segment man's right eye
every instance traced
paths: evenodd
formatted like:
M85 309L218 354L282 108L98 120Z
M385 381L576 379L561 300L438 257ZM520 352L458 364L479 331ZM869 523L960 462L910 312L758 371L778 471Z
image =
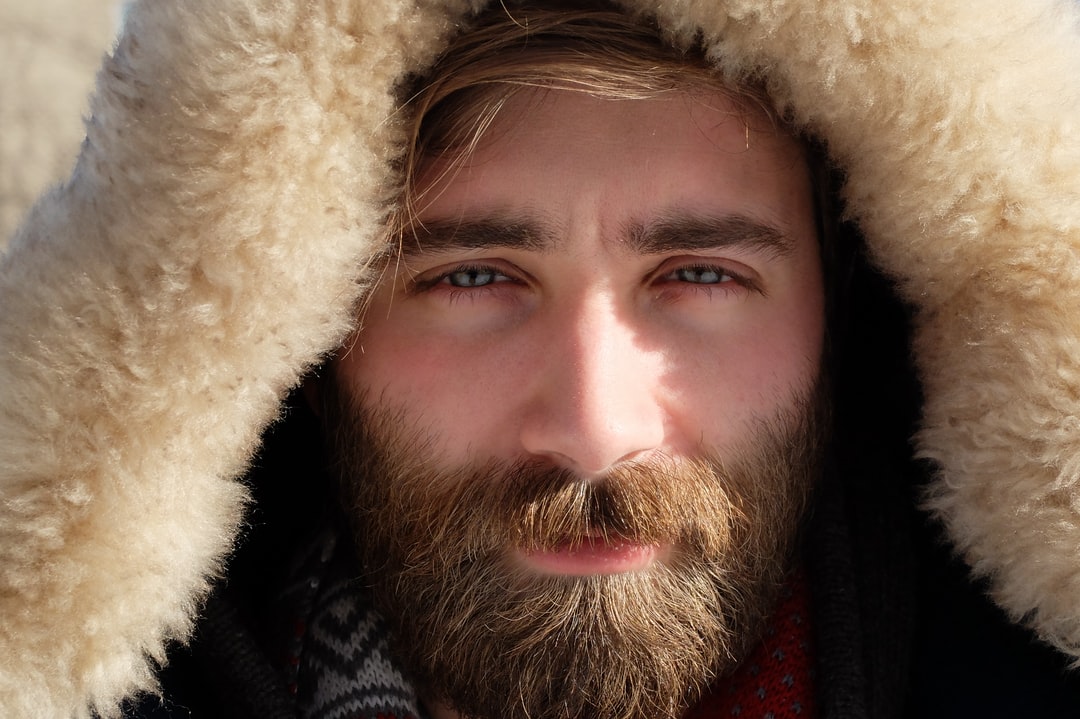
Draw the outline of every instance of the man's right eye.
M468 267L455 270L444 275L441 281L456 288L475 288L510 280L507 276L489 267Z

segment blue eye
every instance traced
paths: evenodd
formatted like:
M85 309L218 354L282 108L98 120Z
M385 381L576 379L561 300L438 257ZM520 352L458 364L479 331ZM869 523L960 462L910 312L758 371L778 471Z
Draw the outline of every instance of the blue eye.
M501 281L509 279L505 275L490 268L480 267L462 268L448 273L442 278L446 283L457 288L474 288L483 287Z
M696 284L717 284L731 281L735 278L720 268L709 266L693 266L689 267L678 268L672 272L669 278L678 281Z

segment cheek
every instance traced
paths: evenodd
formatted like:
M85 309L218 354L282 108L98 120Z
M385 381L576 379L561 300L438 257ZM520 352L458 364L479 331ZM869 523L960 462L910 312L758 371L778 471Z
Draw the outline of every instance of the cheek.
M465 448L479 446L491 448L501 445L498 437L510 425L515 388L519 393L527 371L521 360L523 353L509 343L470 341L374 325L363 330L351 351L337 362L338 377L355 393L365 393L373 403L401 409L416 426L430 427L432 435L445 445L442 451L449 458L459 457Z
M666 377L667 388L672 398L670 414L677 419L683 435L692 436L708 447L723 448L739 442L753 432L753 420L767 418L793 405L796 394L810 390L817 378L821 364L824 336L823 306L811 293L806 301L770 308L768 312L749 317L737 327L727 326L722 337L709 338L695 344L694 350L670 355Z

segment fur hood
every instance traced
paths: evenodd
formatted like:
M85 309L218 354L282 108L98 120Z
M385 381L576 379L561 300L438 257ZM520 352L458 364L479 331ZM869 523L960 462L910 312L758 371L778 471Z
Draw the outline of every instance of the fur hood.
M0 265L0 652L0 715L86 717L92 707L109 714L124 695L153 686L152 667L169 639L184 638L243 521L247 492L239 479L282 398L345 335L397 181L391 168L401 142L398 82L424 69L481 0L143 0L132 5L118 46L100 72L81 156L71 179L42 198L11 240ZM654 14L677 43L701 37L721 70L731 76L763 75L778 106L823 142L848 177L844 198L875 259L915 309L915 362L926 395L916 449L938 467L928 502L975 573L989 579L994 601L1048 642L1080 660L1080 108L1080 6L1073 0L979 3L939 0L624 0L629 11Z

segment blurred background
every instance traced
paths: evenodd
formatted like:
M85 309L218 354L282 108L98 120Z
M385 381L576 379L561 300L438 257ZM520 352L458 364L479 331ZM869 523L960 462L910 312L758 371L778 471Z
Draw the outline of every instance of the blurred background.
M88 99L101 58L111 49L122 19L124 0L0 0L0 245L1 249L32 202L43 190L70 174L84 134L83 120L88 112Z

